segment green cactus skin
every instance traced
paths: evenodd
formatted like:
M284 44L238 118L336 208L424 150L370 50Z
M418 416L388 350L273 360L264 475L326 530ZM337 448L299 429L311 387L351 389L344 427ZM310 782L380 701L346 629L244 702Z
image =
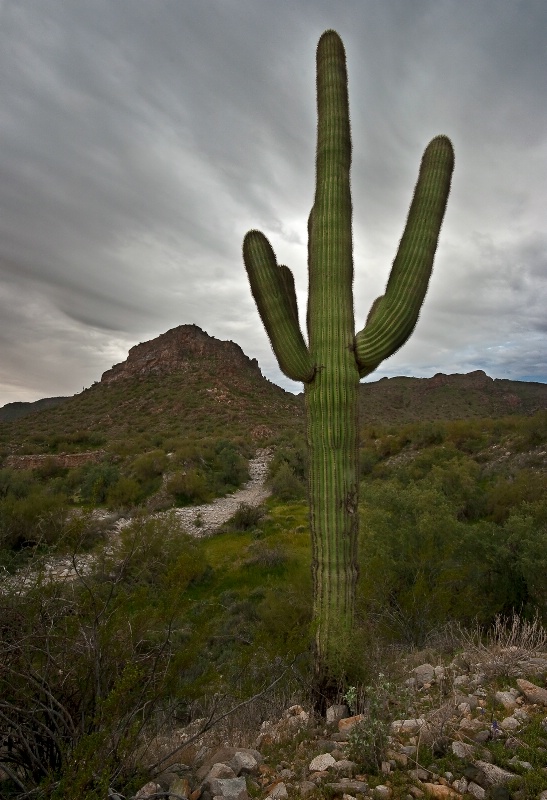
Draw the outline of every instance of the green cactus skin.
M321 36L317 50L317 106L318 112L315 198L308 225L309 291L307 321L309 345L305 341L299 326L293 277L288 267L278 266L272 248L263 233L251 230L244 239L243 254L254 299L282 371L290 378L304 382L309 456L309 499L313 554L314 612L316 635L316 682L326 691L339 663L341 639L352 630L357 580L358 492L358 382L403 345L413 331L427 288L448 196L454 161L452 145L446 136L435 137L425 150L407 222L384 295L374 302L364 328L355 335L353 306L352 209L350 186L351 144L345 51L338 33L328 30Z

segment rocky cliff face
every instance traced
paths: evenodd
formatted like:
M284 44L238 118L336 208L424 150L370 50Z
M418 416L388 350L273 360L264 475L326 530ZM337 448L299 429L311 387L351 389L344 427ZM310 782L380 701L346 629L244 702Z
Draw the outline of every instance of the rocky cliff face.
M136 345L130 349L127 360L114 366L102 375L101 383L106 384L126 379L188 371L201 360L217 363L220 377L237 372L253 373L256 378L263 378L256 359L249 359L238 345L231 341L222 341L210 336L196 325L183 325L172 329L152 340Z

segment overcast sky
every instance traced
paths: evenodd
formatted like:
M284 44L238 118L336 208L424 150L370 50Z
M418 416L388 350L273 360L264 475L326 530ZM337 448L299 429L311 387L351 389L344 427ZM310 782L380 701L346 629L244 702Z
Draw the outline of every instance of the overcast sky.
M440 132L451 137L457 155L453 184L428 295L413 338L370 378L484 370L493 377L547 382L547 128L546 54L547 2L540 0L167 0L0 0L0 403L81 392L112 365L125 359L129 348L180 324L196 323L214 337L235 340L271 380L293 390L300 388L281 376L251 297L241 257L241 241L248 228L261 228L296 276L301 317L305 316L307 279L306 224L314 192L315 106L315 48L320 34L329 27L339 31L347 50L352 131L356 325L361 329L373 299L382 293L402 230L424 146Z

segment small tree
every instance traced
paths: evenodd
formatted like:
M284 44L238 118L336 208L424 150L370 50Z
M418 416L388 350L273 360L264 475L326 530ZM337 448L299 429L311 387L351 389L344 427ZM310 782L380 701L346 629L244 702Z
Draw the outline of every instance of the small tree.
M452 144L446 136L436 137L426 148L405 229L384 295L374 302L364 328L355 335L353 304L352 209L350 186L351 144L345 51L338 33L328 30L321 36L317 51L317 103L318 113L315 198L308 224L309 291L307 321L308 345L300 329L293 275L287 266L278 265L271 245L262 233L253 229L244 238L243 255L254 299L282 371L290 378L305 383L309 461L309 500L313 550L314 614L316 629L316 687L320 697L332 695L344 673L344 654L353 623L357 576L358 492L358 382L403 345L413 331L427 288L449 192L454 159Z

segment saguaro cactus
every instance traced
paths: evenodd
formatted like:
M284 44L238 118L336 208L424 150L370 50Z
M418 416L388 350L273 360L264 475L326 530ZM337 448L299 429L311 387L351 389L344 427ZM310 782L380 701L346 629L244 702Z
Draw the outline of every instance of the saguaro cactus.
M351 145L345 52L338 33L328 30L321 36L317 50L317 106L318 112L315 198L308 225L309 290L307 319L308 346L300 329L292 271L277 262L266 236L254 229L245 236L243 254L254 299L282 371L290 378L305 383L309 469L309 499L313 551L314 605L317 681L326 688L338 665L341 635L352 630L357 577L358 491L358 382L403 345L413 331L427 288L448 196L454 159L451 142L444 136L435 137L425 150L404 232L384 295L374 301L364 328L355 335L353 306L352 207L350 188Z

